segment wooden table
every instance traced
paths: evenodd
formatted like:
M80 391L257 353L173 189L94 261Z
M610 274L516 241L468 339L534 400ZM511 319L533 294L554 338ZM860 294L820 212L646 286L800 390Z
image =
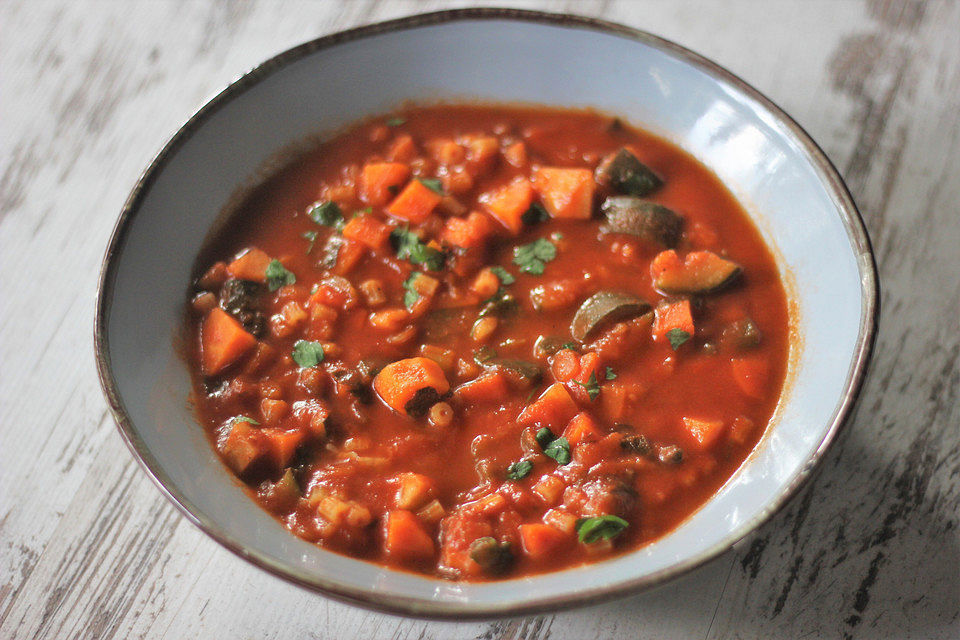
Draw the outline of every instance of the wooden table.
M509 2L500 4L591 14L649 30L691 47L733 70L779 103L807 129L840 168L863 212L877 252L883 289L883 318L873 368L858 414L815 478L785 510L736 548L690 575L650 593L562 614L484 623L435 623L377 614L333 602L275 579L226 552L179 515L154 487L122 444L95 380L91 340L97 272L110 230L131 185L157 149L203 101L253 64L301 41L357 24L464 3L372 0L331 2L117 2L0 1L0 511L0 638L525 638L960 638L960 255L960 3L914 0L663 2Z

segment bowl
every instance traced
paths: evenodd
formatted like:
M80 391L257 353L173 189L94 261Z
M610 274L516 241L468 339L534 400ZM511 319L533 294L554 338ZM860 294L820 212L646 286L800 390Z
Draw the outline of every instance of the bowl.
M296 46L252 69L208 102L165 145L135 185L119 216L102 266L95 330L95 349L101 385L127 445L159 488L189 519L226 548L267 571L328 596L371 608L419 616L469 618L527 613L577 605L646 588L683 573L725 551L781 507L808 476L851 412L866 372L876 330L879 288L869 240L858 212L837 171L809 136L775 105L731 73L687 49L647 33L587 18L507 9L465 9L420 15L345 31ZM787 287L794 335L787 384L771 426L749 458L714 497L670 534L643 548L615 558L559 572L490 583L451 582L398 571L329 552L292 535L247 496L210 447L189 406L190 379L177 345L191 268L204 239L238 186L257 175L269 157L292 143L410 101L516 102L593 108L618 115L679 145L712 169L739 198L776 254Z

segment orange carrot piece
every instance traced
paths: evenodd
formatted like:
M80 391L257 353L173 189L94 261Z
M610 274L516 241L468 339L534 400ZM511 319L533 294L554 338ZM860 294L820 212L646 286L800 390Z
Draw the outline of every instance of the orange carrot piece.
M564 385L560 383L554 383L543 392L539 398L525 408L518 417L518 423L523 425L535 423L545 426L557 426L564 425L577 413L578 409L576 404Z
M664 272L676 269L683 268L683 262L674 249L668 249L657 254L651 262L650 269L652 279L657 280Z
M367 247L362 243L346 238L338 253L335 267L331 270L338 275L346 275L354 269L367 251Z
M410 169L406 164L395 162L367 163L363 168L358 181L360 198L368 204L375 206L384 206L398 192L400 187L406 182L410 174Z
M535 173L533 183L540 196L547 211L553 218L565 218L588 219L592 216L593 197L595 186L593 175L589 169L579 168L541 167Z
M489 218L482 213L474 211L465 218L452 217L447 220L441 235L442 240L453 245L468 249L482 246L493 231L493 225Z
M351 218L343 228L342 233L345 238L361 243L374 250L379 250L386 247L392 228L369 215L361 215Z
M271 260L270 256L258 248L250 248L235 259L227 267L227 271L231 277L263 283L266 282L266 270Z
M201 326L201 368L204 375L209 376L216 375L238 360L257 344L254 336L247 332L239 322L220 308L214 308L204 319Z
M487 212L502 224L514 235L519 234L523 226L522 216L530 208L534 195L533 185L524 177L518 176L508 184L480 196L480 200Z
M228 466L238 475L243 473L263 454L262 441L259 430L252 427L245 421L236 420L233 424L227 437L219 448Z
M406 406L422 389L432 388L441 396L449 390L449 384L440 365L428 358L420 357L415 357L394 362L387 365L374 378L373 387L386 404L398 412L407 413Z
M422 474L407 472L399 475L397 479L398 485L395 501L397 508L408 510L416 509L425 504L434 493L434 485L433 480Z
M575 445L584 442L589 442L598 440L602 435L601 431L592 417L588 413L581 412L575 416L568 424L563 434L571 445Z
M441 195L435 192L418 180L412 180L404 189L389 205L386 210L388 214L394 217L416 223L424 222L429 216L442 199Z
M534 560L542 560L552 557L559 551L571 540L571 536L566 533L547 524L534 523L520 525L519 530L522 548L525 554Z
M392 559L403 561L431 559L435 552L434 542L422 527L415 515L408 510L396 510L388 513L386 517L384 529L384 549L386 556Z
M573 380L580 370L580 359L579 354L571 349L561 349L554 354L551 363L551 371L555 379L560 382L567 382Z
M453 395L456 400L468 405L473 405L483 403L496 402L507 396L510 392L506 377L497 370L482 374L473 380L460 385L454 390Z
M750 356L752 357L735 358L731 359L731 366L734 379L741 391L748 396L755 399L763 399L768 386L769 370L768 362L762 356Z
M506 147L503 151L504 157L508 163L517 168L522 168L528 163L528 157L525 142L519 141Z
M305 437L304 432L299 430L289 431L285 431L281 429L269 428L265 428L260 431L266 438L266 442L273 462L279 470L286 467L290 462L297 448L303 441Z
M724 431L725 425L723 421L715 420L710 420L687 417L683 417L681 420L685 430L690 436L689 440L692 446L701 451L709 449L712 445L716 443Z
M656 309L656 317L653 329L653 335L656 340L662 340L668 332L674 329L679 329L693 336L695 329L690 300L684 299L661 304Z

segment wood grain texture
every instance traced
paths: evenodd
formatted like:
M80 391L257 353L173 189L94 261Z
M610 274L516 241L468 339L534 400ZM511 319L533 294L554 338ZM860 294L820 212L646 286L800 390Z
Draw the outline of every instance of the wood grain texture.
M841 170L866 218L880 265L884 310L873 369L857 415L816 476L786 509L728 554L657 591L599 606L533 618L481 623L433 623L366 612L300 590L253 568L225 551L180 517L141 472L121 442L100 394L92 361L92 326L97 270L110 231L130 185L168 136L208 97L256 62L306 39L366 22L465 3L370 0L326 2L208 1L121 2L5 0L0 9L0 638L483 638L488 640L566 638L960 638L960 224L956 215L960 195L960 3L943 0L655 2L507 2L498 4L595 15L653 31L714 58L771 97L807 128Z

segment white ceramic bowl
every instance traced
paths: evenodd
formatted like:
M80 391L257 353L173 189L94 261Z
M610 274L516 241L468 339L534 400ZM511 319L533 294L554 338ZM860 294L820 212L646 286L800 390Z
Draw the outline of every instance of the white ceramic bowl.
M834 167L800 127L762 95L722 68L677 45L631 28L582 18L512 10L465 9L411 17L323 37L280 54L241 77L197 112L170 140L134 187L116 225L103 265L96 322L96 352L101 383L125 441L156 483L189 519L230 550L279 576L334 597L382 610L434 617L474 617L523 613L575 605L655 585L721 553L771 515L806 478L851 411L863 380L874 337L878 310L878 286L869 241L858 212ZM328 552L293 536L249 498L217 458L189 409L189 374L175 347L192 264L210 227L239 184L256 174L264 161L287 144L393 107L405 100L515 102L599 108L670 139L704 162L738 195L778 256L791 299L797 338L785 393L773 424L752 455L711 500L667 537L628 555L557 573L483 584L449 582L396 571Z

